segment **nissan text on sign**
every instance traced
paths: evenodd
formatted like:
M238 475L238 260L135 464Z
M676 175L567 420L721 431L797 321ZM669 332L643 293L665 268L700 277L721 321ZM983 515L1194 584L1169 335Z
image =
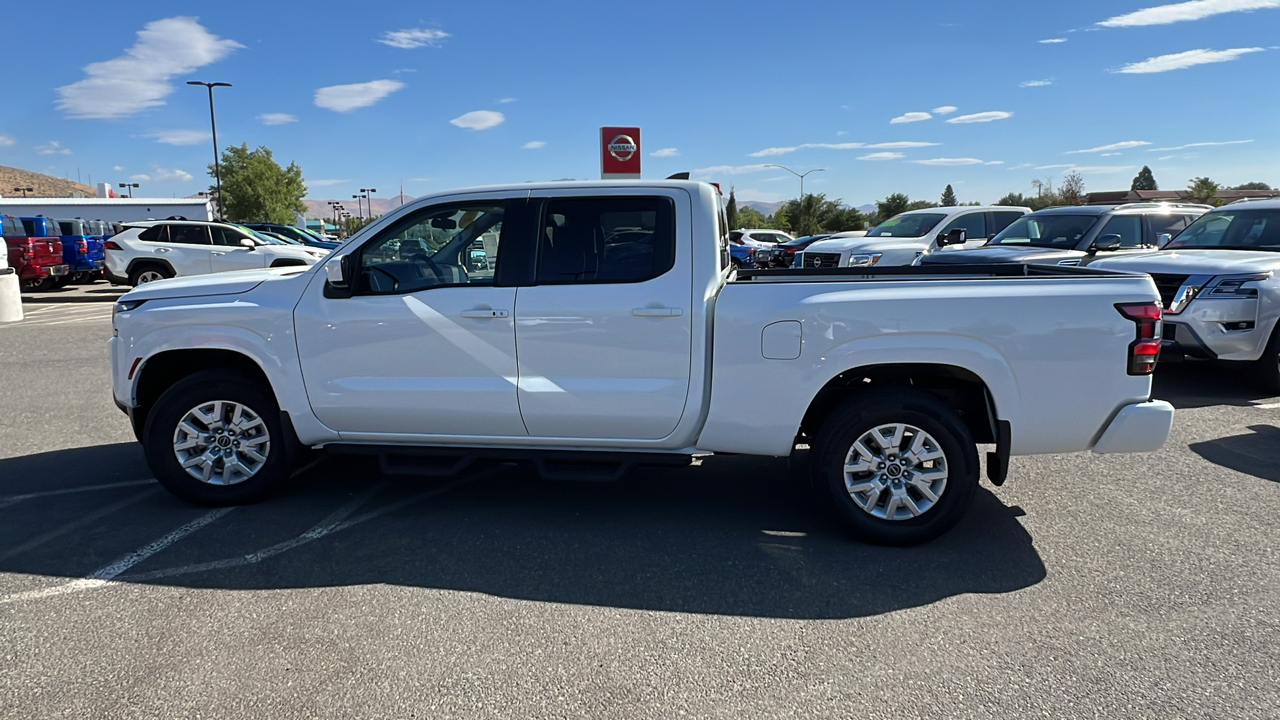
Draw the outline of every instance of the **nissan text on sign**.
M641 175L640 132L639 127L602 127L600 131L601 171L601 179L639 179Z

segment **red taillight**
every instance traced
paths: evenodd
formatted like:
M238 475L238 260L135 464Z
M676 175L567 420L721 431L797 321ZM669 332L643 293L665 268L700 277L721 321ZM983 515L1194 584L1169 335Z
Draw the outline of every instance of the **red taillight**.
M114 241L106 241L104 245L104 250L112 250L119 251L123 249L119 244Z
M1161 336L1163 311L1159 303L1122 303L1115 306L1121 314L1135 323L1137 335L1135 341L1129 345L1128 374L1133 375L1149 375L1153 373L1156 366L1161 346Z
M77 243L78 250L81 255L88 255L88 245L87 240L81 239L76 241Z

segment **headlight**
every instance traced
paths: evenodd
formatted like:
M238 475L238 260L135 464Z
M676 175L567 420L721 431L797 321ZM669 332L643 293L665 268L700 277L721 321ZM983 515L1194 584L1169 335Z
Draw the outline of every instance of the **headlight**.
M867 267L875 265L882 257L882 253L875 253L873 254L856 254L849 257L848 267Z
M1233 298L1256 298L1258 294L1258 287L1244 287L1246 283L1264 281L1271 278L1271 273L1261 273L1259 274L1219 276L1212 281L1201 294L1202 297Z

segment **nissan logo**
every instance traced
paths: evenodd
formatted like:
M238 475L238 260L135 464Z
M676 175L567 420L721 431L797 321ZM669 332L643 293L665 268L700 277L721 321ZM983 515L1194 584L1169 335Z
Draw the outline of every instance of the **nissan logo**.
M623 134L619 134L610 141L607 148L611 156L621 162L625 162L629 160L634 156L638 149L636 142L630 136Z

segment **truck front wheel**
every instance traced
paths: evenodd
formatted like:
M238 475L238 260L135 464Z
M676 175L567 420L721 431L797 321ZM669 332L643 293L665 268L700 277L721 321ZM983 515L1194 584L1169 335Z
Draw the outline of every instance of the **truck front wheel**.
M235 372L211 370L189 375L162 394L150 412L142 436L148 465L161 484L177 497L195 504L220 506L250 503L262 498L290 474L286 452L286 442L277 405L270 393L248 378Z
M955 526L970 505L978 483L979 467L977 448L967 428L952 411L931 396L915 390L894 388L864 392L835 409L822 424L813 446L813 469L820 492L828 497L832 509L847 530L860 539L877 544L906 546L930 541Z

